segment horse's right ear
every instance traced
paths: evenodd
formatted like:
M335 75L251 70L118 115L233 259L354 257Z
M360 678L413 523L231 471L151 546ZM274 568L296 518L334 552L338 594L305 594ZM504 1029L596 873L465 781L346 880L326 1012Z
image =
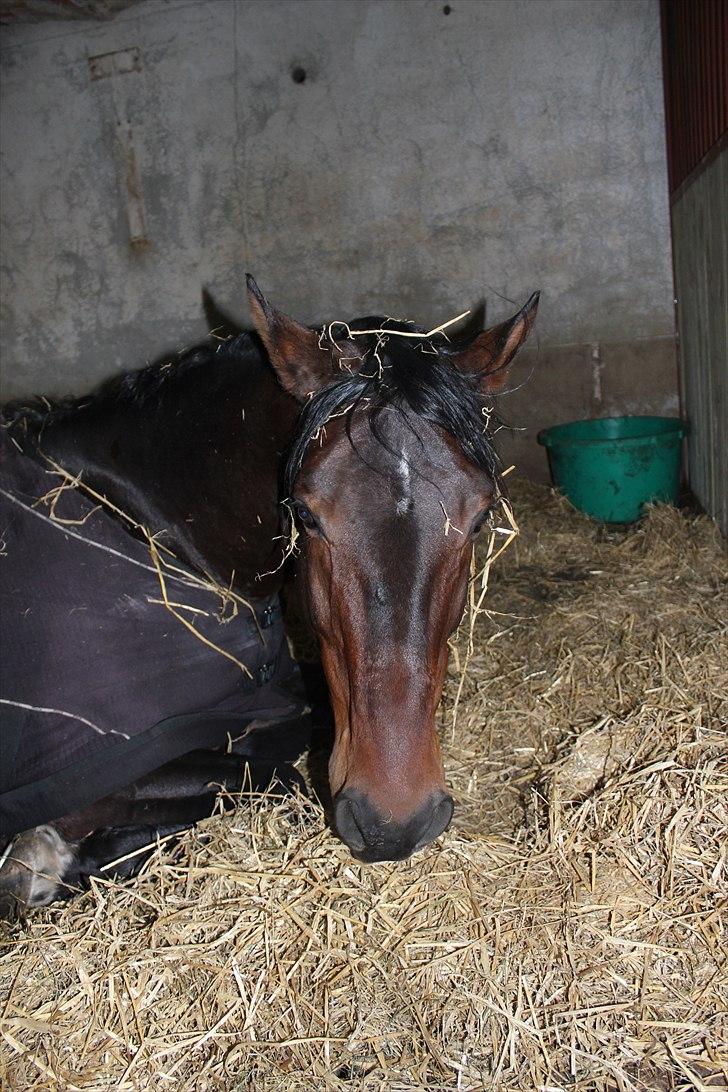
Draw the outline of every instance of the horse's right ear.
M332 361L329 351L319 345L319 334L272 308L261 292L253 277L249 273L246 277L251 314L256 329L264 344L278 379L285 390L300 401L305 401L308 396L330 382L333 377Z

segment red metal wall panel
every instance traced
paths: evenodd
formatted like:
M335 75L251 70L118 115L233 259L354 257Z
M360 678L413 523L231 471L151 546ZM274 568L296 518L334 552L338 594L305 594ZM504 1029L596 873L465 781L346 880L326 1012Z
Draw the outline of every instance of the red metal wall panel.
M728 0L662 0L661 4L669 183L672 196L728 130Z

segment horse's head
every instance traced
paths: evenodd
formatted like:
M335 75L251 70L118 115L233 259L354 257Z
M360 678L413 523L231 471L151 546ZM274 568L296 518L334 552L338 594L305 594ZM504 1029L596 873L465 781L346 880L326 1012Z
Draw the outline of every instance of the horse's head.
M279 380L304 405L286 464L284 488L300 537L303 584L320 645L335 717L336 740L329 766L337 829L356 856L368 861L404 858L442 833L450 822L454 806L446 787L434 721L447 667L448 638L460 621L466 602L473 545L501 488L497 459L488 430L490 398L502 384L506 367L530 332L537 311L537 294L511 320L481 333L465 346L454 350L443 335L401 336L418 332L411 324L373 318L312 331L270 308L251 279L249 283L252 313Z

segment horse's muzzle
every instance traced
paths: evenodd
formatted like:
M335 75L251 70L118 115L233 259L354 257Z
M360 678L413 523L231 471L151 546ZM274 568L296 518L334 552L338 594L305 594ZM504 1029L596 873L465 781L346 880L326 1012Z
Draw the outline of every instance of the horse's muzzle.
M370 803L367 797L358 791L345 789L335 799L334 814L337 831L354 856L367 863L388 860L403 860L438 837L449 826L454 808L452 797L439 790L416 812L403 823L383 814Z

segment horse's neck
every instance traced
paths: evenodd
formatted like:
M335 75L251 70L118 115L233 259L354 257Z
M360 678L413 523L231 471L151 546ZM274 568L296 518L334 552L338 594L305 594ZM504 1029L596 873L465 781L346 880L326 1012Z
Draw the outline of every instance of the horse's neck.
M42 434L41 448L74 474L83 471L83 480L153 534L164 532L160 540L185 561L252 596L267 596L281 585L280 571L259 580L260 575L275 569L281 559L280 522L278 499L279 465L293 429L297 410L294 402L280 390L268 366L253 352L242 362L212 357L209 363L165 384L157 399L139 405L122 403L52 425Z

